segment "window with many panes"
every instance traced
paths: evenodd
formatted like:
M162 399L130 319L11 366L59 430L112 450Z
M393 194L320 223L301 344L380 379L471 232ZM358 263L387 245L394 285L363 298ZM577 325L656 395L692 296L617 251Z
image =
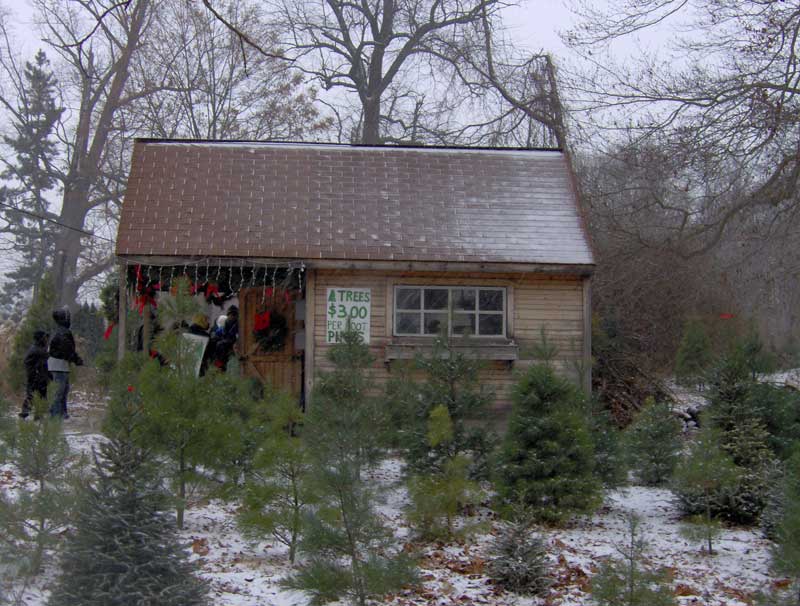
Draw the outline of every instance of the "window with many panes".
M400 336L420 336L437 335L443 331L450 335L469 335L481 337L505 337L506 315L506 288L471 287L396 286L394 293L394 334Z

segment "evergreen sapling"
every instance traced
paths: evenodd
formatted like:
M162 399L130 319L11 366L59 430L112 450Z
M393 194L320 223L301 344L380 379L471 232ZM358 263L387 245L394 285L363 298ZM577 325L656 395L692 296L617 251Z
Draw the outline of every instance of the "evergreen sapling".
M139 606L199 606L207 604L205 584L198 577L166 511L169 502L158 476L158 465L150 451L137 446L141 409L136 392L132 392L123 399L113 402L109 413L116 418L110 425L116 429L94 454L93 481L85 483L75 522L75 529L61 557L60 573L47 606L106 606L110 604L135 604Z
M616 547L621 558L604 562L592 580L591 593L598 606L678 606L669 585L666 574L660 571L653 571L642 568L643 553L646 547L645 541L641 538L639 530L640 520L632 514L628 519L628 544Z
M649 397L632 425L626 431L627 449L631 465L641 483L648 486L662 485L670 479L680 456L682 427L680 422L674 415L670 405L666 401L658 402Z
M507 433L499 455L497 479L498 493L508 503L526 503L541 522L555 524L562 522L571 514L590 512L600 501L601 485L594 473L593 448L591 438L583 412L585 408L579 391L567 380L558 376L548 366L532 366L520 379L514 391L512 412Z
M713 555L713 541L719 532L719 522L715 516L717 503L722 492L737 483L739 472L731 459L721 448L719 442L719 434L711 428L706 427L699 434L690 449L677 466L674 478L674 489L684 512L690 515L689 524L684 534L689 539L702 543L709 555Z
M463 536L476 528L468 526L462 526L457 533L454 524L458 512L467 507L479 504L483 495L478 484L468 478L470 462L466 455L458 454L443 462L441 471L429 474L412 476L409 481L409 495L411 502L408 517L413 527L426 539L451 539L457 534ZM427 437L432 448L436 448L453 439L453 425L446 406L440 405L431 411L428 427Z
M425 380L417 385L416 397L405 399L413 407L408 415L411 423L406 442L408 465L412 472L421 474L442 471L445 463L460 454L471 455L470 475L474 477L485 477L488 473L488 455L490 451L491 436L487 435L487 428L470 429L467 424L469 420L480 419L492 401L493 395L480 384L479 373L482 366L480 361L471 359L455 347L451 339L440 336L435 338L430 355L418 356L415 363L417 370L424 372ZM452 422L452 439L432 446L427 435L428 423L432 409L441 405L445 406ZM462 342L468 337L458 337Z
M534 531L535 523L535 515L525 506L514 507L512 519L502 530L492 545L492 556L487 565L487 572L492 579L507 590L517 593L544 597L553 583L551 576L552 566L546 548L546 543L542 536Z
M43 418L36 422L18 421L16 432L9 441L10 460L20 475L31 482L30 490L23 490L15 499L0 493L0 556L21 574L33 575L40 571L47 550L57 543L60 531L69 520L74 500L72 485L73 477L79 466L73 459L63 433L60 419L52 419L46 413L47 403L37 396L34 401L34 410Z
M703 387L704 379L711 363L711 343L707 332L703 324L698 319L691 319L686 323L676 357L675 368L676 378L680 384Z
M266 430L257 448L252 468L248 474L244 488L242 508L239 518L240 524L250 533L258 535L269 534L277 541L289 547L288 559L293 564L303 529L303 522L315 500L310 480L311 460L306 443L300 434L304 424L304 414L293 397L288 394L276 393L267 404Z
M308 444L313 466L313 481L319 500L314 512L306 517L300 551L306 559L300 569L284 582L288 588L304 591L310 596L312 604L320 604L344 598L359 606L365 606L370 598L391 592L415 581L415 569L409 557L396 549L391 531L385 527L374 507L376 494L362 475L368 466L378 461L381 450L382 425L387 416L378 399L373 397L368 372L372 359L358 332L347 330L341 336L342 341L331 348L328 356L335 369L319 377L311 401L304 434Z

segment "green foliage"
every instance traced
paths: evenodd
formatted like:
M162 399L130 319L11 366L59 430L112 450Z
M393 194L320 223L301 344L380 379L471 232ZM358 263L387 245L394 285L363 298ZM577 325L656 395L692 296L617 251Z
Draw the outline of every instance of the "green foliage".
M57 130L64 108L57 106L58 94L57 82L45 53L39 49L32 62L26 62L21 74L15 73L23 92L16 108L9 107L9 120L2 140L7 151L4 156L4 169L1 175L4 185L0 190L0 201L4 205L0 210L5 232L13 243L18 263L14 269L7 271L0 296L0 304L13 304L20 300L20 294L34 290L34 301L38 295L38 285L47 279L46 271L52 265L55 248L56 225L44 218L49 214L50 199L57 182L53 164L58 154ZM21 209L22 213L14 212L12 208Z
M162 513L168 504L158 473L158 466L150 451L135 444L140 431L141 407L134 391L115 395L110 405L108 426L115 428L94 456L93 481L84 484L75 523L75 529L61 558L60 573L48 602L48 606L64 606L78 604L89 606L130 603L132 599L142 606L207 605L205 584L195 574L195 566L189 563L187 554L169 519Z
M522 507L516 510L512 521L508 523L496 538L492 546L492 556L487 565L487 572L493 580L508 591L527 595L542 596L546 594L552 584L551 573L551 564L547 553L545 539L533 531L535 518L526 508Z
M717 516L734 523L751 524L757 521L767 501L770 488L770 479L777 466L774 451L785 452L787 439L796 429L796 425L788 422L800 412L788 410L787 405L793 400L776 395L769 387L759 386L754 380L744 349L739 347L725 357L712 374L711 399L708 411L708 421L718 432L721 448L726 452L737 467L737 481L714 495L712 510ZM777 428L779 418L786 424L783 428ZM769 426L781 433L771 436Z
M786 459L791 455L794 443L800 439L800 393L765 383L754 383L749 387L745 402L745 407L751 414L762 422L768 434L767 439L769 445L773 452L781 459Z
M346 461L360 478L363 466L376 462L382 451L389 416L383 400L373 395L376 391L371 378L370 370L373 360L359 333L346 330L342 335L342 341L330 349L328 356L334 367L332 371L320 374L316 381L309 408L308 422L323 433L326 439L320 439L316 436L308 442L316 460Z
M701 550L711 555L715 554L712 550L714 541L718 538L723 528L721 522L715 518L702 515L694 515L684 520L684 524L681 526L680 533L687 541L701 545Z
M307 445L300 435L304 422L304 415L293 396L283 393L275 393L268 396L263 403L266 409L265 430L256 444L255 458L246 479L239 519L239 523L246 531L257 536L269 534L276 540L289 548L289 561L294 563L296 551L303 529L303 521L315 499L309 478L311 470L311 461Z
M371 597L394 591L415 580L414 563L404 554L396 552L391 531L385 527L374 508L375 490L362 476L367 465L377 462L380 452L381 425L387 417L378 400L370 395L368 371L371 361L368 350L356 331L346 331L342 336L343 341L330 349L329 356L335 370L320 376L314 391L306 421L305 433L312 464L314 487L319 500L313 512L305 517L300 549L306 555L306 563L285 581L285 586L308 593L314 605L345 598L360 606L364 606Z
M28 479L31 483L30 489L23 490L15 500L0 492L0 558L19 573L32 575L39 572L47 550L58 541L60 529L69 519L74 497L71 481L77 465L72 462L71 455L63 433L60 419L48 417L46 402L37 397L34 402L34 411L43 417L39 422L18 421L16 433L9 440L10 461L16 468L19 475Z
M182 335L177 327L192 314L196 304L191 299L186 281L181 280L175 297L167 297L159 307L159 319L163 325L176 327L160 334L157 340L157 349L169 363L162 367L156 359L146 363L134 382L125 377L115 390L131 388L136 391L142 410L142 436L145 443L169 459L171 476L176 495L178 527L182 528L187 486L205 479L200 472L201 467L226 471L232 478L252 453L252 444L247 441L246 421L253 403L248 382L229 374L212 372L198 378L195 374L195 357L192 346Z
M616 548L622 559L604 562L597 574L593 577L591 593L598 606L676 606L677 603L668 584L668 578L665 572L647 570L642 568L643 552L646 546L639 533L639 520L632 515L628 521L628 544Z
M776 544L773 554L773 563L775 570L792 578L796 585L800 585L800 449L797 449L788 462L783 487L784 501L785 505L782 518L776 529Z
M52 315L56 301L56 297L53 280L46 274L39 284L27 313L14 338L7 374L7 380L10 388L16 391L25 385L24 357L28 349L33 344L33 335L36 330L43 330L52 335L55 325Z
M773 372L776 367L776 360L774 355L770 352L766 350L758 332L755 326L751 326L750 330L746 336L737 344L737 348L741 351L746 366L750 372L753 380L757 378L758 374Z
M444 337L436 337L430 355L418 357L415 362L416 371L424 373L425 379L420 383L408 383L404 386L398 386L395 382L390 398L393 408L403 409L405 414L401 420L404 430L403 446L407 447L407 458L410 471L421 474L441 472L448 461L460 454L471 455L472 465L469 474L476 478L488 475L488 456L491 439L485 426L480 429L467 427L467 423L484 415L494 396L479 383L479 371L482 365L480 361L471 359L454 347L452 341ZM445 407L452 423L452 439L432 445L427 435L431 411L440 406Z
M81 351L85 353L86 360L93 361L101 350L103 341L104 324L102 316L94 304L83 303L72 316L72 330L77 339L81 339Z
M594 455L595 473L606 488L613 488L624 484L627 480L628 463L623 440L622 433L614 422L609 411L605 410L597 398L593 397L587 400L585 413L594 449Z
M726 512L725 501L732 488L737 486L740 481L740 472L729 455L721 448L719 433L706 426L698 435L687 454L682 458L675 472L674 481L674 490L684 513L691 516L700 516L701 519L695 518L694 522L703 524L707 531L705 536L708 554L713 554L713 544L715 519Z
M648 486L661 485L670 479L677 463L682 444L681 439L682 426L680 422L673 414L672 409L668 402L657 402L649 397L633 424L626 431L626 442L629 459L639 481Z
M558 355L558 347L550 341L543 325L540 330L540 339L530 347L529 356L531 358L546 366L550 366L554 362Z
M532 366L520 379L514 391L514 401L508 430L501 449L497 479L498 491L502 498L509 502L522 502L529 505L539 520L546 523L560 523L571 514L591 511L599 502L601 486L594 473L593 444L583 413L584 407L580 393L573 385L546 366Z
M684 385L697 385L703 383L705 375L711 365L711 342L704 325L697 319L691 319L685 324L682 338L676 355L675 374L678 382Z
M469 470L470 460L464 455L458 454L443 463L442 470L428 475L420 475L412 476L409 481L409 495L411 502L408 517L411 524L425 539L452 539L456 533L454 525L455 518L461 509L479 503L482 493L478 485L469 479ZM429 418L427 436L431 447L446 447L447 443L453 440L453 424L446 406L440 405L432 410ZM462 536L473 529L469 527L461 527L458 532Z

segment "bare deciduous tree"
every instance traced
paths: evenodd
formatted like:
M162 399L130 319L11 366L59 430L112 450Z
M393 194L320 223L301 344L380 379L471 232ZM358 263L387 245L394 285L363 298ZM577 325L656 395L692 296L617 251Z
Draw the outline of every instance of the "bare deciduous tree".
M343 0L301 1L280 0L265 3L265 12L285 34L275 45L263 45L244 23L228 19L227 24L246 41L273 57L282 48L287 62L320 83L324 89L356 94L359 112L355 119L339 106L334 109L342 125L342 133L362 143L373 144L390 141L486 142L488 133L507 116L508 107L500 108L477 98L486 93L488 84L499 83L499 69L493 72L494 82L486 69L479 84L472 74L460 73L459 61L468 56L478 64L475 44L485 52L483 31L506 4L501 0L426 0L422 2L407 0L378 0L351 2ZM203 0L206 6L215 11L213 0ZM454 126L460 118L466 118L464 126ZM480 116L477 123L471 122L474 112ZM520 123L507 120L515 129ZM471 101L477 105L465 107Z
M796 203L800 172L800 140L797 135L800 124L800 65L797 48L800 31L800 10L796 4L774 0L743 2L736 0L615 0L600 8L596 3L578 0L573 3L583 22L566 36L567 41L582 52L591 68L573 83L573 95L582 99L585 119L594 120L595 134L613 132L613 126L626 129L637 145L656 140L672 158L680 159L685 176L694 171L698 178L688 188L692 199L683 209L682 255L702 255L717 245L738 214L765 210L781 213ZM674 23L678 30L670 39L669 47L661 57L643 53L624 64L615 61L607 50L618 39ZM727 179L727 185L708 192L704 185L710 176L716 183ZM734 199L728 193L742 185Z

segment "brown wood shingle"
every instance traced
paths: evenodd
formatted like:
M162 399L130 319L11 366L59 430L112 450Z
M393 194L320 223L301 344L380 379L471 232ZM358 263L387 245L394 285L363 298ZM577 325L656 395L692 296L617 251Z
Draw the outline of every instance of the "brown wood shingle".
M130 256L260 257L344 260L478 262L593 265L592 253L581 221L565 155L558 151L485 150L388 147L364 147L304 144L155 141L139 140L135 145L117 240L117 255Z

